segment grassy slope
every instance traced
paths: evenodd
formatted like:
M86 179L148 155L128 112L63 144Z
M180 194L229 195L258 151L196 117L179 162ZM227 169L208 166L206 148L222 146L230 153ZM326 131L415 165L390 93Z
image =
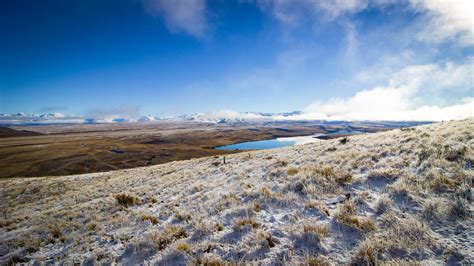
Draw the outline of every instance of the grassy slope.
M437 263L474 262L474 227L472 199L474 132L473 119L422 126L412 130L397 130L349 137L349 142L343 145L336 139L301 146L226 156L226 165L222 164L222 158L203 158L129 170L74 176L0 180L2 218L0 226L0 262L15 261L70 261L96 260L128 263L147 262L199 262L244 261L304 263L323 262L344 263L353 262L368 263L418 261Z

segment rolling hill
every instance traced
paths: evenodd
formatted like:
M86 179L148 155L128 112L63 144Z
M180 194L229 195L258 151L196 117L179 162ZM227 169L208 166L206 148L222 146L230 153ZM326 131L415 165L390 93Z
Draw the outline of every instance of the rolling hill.
M358 264L408 263L441 264L474 263L473 175L474 119L468 119L399 129L378 133L351 136L345 141L334 139L298 146L269 150L195 159L139 168L101 173L57 177L11 178L0 180L1 199L0 250L0 263L38 262L95 263L205 264L220 265L225 263L300 264L320 265L353 263Z
M11 137L31 136L41 135L41 133L31 131L23 130L16 130L11 128L5 127L1 127L0 125L0 138Z

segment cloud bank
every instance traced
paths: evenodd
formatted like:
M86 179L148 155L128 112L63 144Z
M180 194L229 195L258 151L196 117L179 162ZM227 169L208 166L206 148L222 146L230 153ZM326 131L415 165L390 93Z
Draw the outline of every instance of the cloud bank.
M472 79L472 69L473 61L472 59L463 64L456 64L449 62L442 65L433 64L409 66L394 74L389 81L387 86L380 86L365 90L359 91L350 98L333 98L325 102L317 101L305 108L304 112L306 116L318 117L322 119L349 120L424 120L437 121L470 117L474 116L474 97L461 97L474 90ZM450 95L449 100L445 95Z

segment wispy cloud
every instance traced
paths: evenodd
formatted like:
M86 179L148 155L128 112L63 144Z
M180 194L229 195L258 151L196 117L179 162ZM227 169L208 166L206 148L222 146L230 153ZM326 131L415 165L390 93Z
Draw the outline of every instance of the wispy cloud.
M257 0L256 2L262 11L269 13L282 22L290 24L297 23L302 18L309 15L313 18L329 20L333 20L339 17L347 14L356 13L367 8L369 1L367 0L335 0L331 1L309 0Z
M206 13L207 12L205 0L172 0L174 1L166 0L144 0L144 6L147 11L154 15L162 16L169 30L173 32L182 32L197 37L203 37L207 30L208 29Z

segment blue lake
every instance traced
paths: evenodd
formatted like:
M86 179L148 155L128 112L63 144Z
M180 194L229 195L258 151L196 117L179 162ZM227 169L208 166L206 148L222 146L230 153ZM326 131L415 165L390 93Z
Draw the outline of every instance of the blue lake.
M244 150L265 149L269 149L283 147L292 145L296 143L296 141L286 140L270 139L272 140L267 140L253 141L245 142L234 144L217 147L216 149L221 150Z
M340 131L323 134L319 134L308 136L287 137L283 138L279 138L267 140L251 141L239 143L216 147L216 149L221 150L253 150L268 149L284 147L293 145L297 145L315 142L319 142L322 141L316 137L335 135L333 134L359 134L364 132L358 131L346 131L340 130Z

